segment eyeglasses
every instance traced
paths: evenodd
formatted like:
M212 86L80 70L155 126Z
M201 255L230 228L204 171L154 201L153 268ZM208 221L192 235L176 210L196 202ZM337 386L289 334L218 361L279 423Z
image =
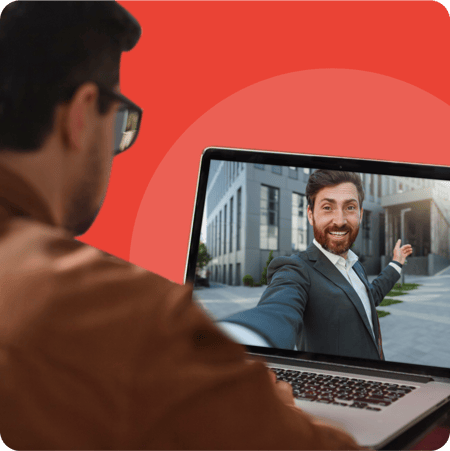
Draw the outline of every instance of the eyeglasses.
M114 156L115 156L123 152L132 146L136 140L139 130L143 112L142 109L124 96L115 92L99 86L100 93L107 95L121 102L121 104L116 114L114 130Z

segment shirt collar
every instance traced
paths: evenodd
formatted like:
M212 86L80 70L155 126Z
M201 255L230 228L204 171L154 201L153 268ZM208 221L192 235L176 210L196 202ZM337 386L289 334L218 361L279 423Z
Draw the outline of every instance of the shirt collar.
M351 250L349 250L347 255L347 259L340 256L332 253L326 250L314 238L313 242L316 246L331 262L335 266L342 266L347 268L351 268L358 260L358 256Z

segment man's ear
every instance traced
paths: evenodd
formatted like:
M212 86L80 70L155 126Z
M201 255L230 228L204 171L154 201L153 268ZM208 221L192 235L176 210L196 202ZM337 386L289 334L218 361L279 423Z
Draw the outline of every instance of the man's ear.
M308 205L307 208L307 212L308 220L311 226L313 226L313 213L310 207L310 205Z
M97 108L99 91L97 85L91 82L86 82L77 89L70 101L66 104L63 127L63 136L68 149L79 151L83 149L91 139L93 133L95 133L95 120L99 113Z

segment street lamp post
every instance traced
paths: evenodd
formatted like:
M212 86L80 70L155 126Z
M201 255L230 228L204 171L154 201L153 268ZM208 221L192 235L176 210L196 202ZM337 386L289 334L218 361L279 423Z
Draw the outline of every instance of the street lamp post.
M401 245L403 246L405 243L406 236L405 229L405 214L411 211L411 208L406 208L401 210ZM401 274L401 284L402 286L405 282L405 268L403 268ZM405 266L406 264L406 259L404 265Z

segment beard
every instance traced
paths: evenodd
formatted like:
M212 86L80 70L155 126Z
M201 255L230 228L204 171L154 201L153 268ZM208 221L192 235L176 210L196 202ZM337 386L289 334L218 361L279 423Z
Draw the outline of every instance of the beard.
M359 227L354 227L347 225L340 228L339 227L331 226L324 229L319 229L316 225L314 218L313 219L313 225L314 237L319 244L327 251L340 256L347 253L356 239L359 231ZM344 237L337 239L333 238L330 234L330 232L348 232Z
M65 219L65 228L71 232L75 236L83 235L91 226L95 220L100 210L106 195L106 187L100 203L95 199L98 199L98 194L102 188L101 183L101 170L102 164L99 149L94 145L89 153L88 161L86 163L86 170L83 177L74 193L68 208Z

